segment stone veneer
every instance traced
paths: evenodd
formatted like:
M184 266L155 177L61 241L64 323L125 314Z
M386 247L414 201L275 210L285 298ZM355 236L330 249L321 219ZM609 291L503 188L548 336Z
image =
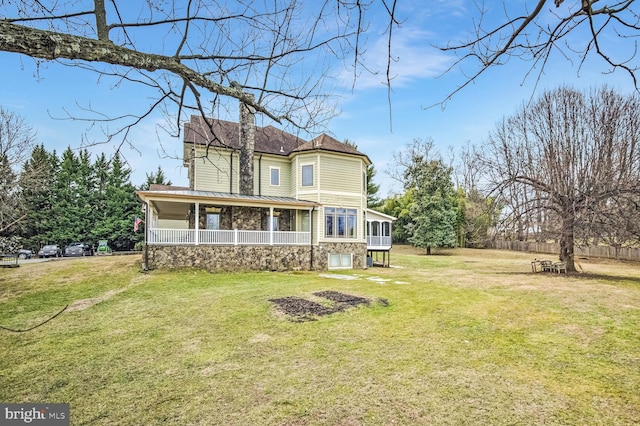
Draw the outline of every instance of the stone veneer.
M366 243L339 243L323 243L317 246L253 246L189 245L171 246L151 245L147 246L147 269L163 269L196 268L203 269L214 272L252 270L271 271L328 270L328 253L353 253L353 269L366 269ZM313 266L311 266L311 255L313 251Z

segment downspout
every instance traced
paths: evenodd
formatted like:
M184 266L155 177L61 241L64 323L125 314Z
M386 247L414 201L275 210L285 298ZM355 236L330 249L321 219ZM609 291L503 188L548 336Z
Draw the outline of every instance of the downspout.
M200 212L200 203L196 201L195 205L195 209L194 238L194 242L196 246L199 245L199 232Z
M310 213L310 234L311 232L310 239L310 271L313 271L313 262L314 255L313 236L314 236L313 229L313 213L315 209L315 206L313 206Z
M233 155L234 151L232 150L230 154L230 186L229 193L232 194L233 194Z
M258 162L258 177L259 175L258 184L258 195L261 196L261 173L262 169L261 166L262 154L260 154Z
M149 223L149 204L147 201L145 204L145 222L144 245L144 264L142 270L147 272L149 269L148 265L149 265L148 241Z

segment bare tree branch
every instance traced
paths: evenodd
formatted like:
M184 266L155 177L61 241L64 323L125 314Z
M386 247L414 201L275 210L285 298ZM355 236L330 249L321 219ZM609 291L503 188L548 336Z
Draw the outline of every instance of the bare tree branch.
M469 63L473 65L475 70L466 76L462 83L446 96L439 104L444 104L456 94L475 81L489 69L504 64L511 58L519 58L532 62L530 72L537 71L537 82L541 78L552 55L557 53L570 60L573 54L579 57L580 69L588 57L595 55L603 59L610 68L604 72L610 73L619 69L629 75L637 91L638 87L637 74L639 70L636 39L640 33L640 16L632 7L634 0L585 0L565 6L563 0L553 0L556 10L544 8L552 1L535 0L533 9L527 7L528 2L520 3L503 3L504 17L496 25L485 28L484 23L491 12L488 8L495 8L495 4L485 7L484 0L479 6L480 19L474 26L474 35L467 40L438 47L443 51L457 54L458 58L445 73ZM618 47L613 40L619 41L629 47L627 57L619 58L613 52ZM580 33L581 27L586 27L588 34ZM596 3L602 7L595 9ZM515 18L511 15L515 9Z

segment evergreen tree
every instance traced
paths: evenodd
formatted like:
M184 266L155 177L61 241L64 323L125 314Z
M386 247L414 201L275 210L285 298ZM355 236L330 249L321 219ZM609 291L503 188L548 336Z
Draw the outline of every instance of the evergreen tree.
M381 208L382 212L397 218L392 229L392 238L395 243L407 243L410 236L408 231L411 227L412 222L411 209L414 203L414 189L408 189L403 195L394 195L394 196L385 200Z
M166 179L165 175L161 167L159 164L156 173L146 173L146 181L140 186L139 190L149 190L152 184L168 185L172 185L171 181Z
M63 153L61 159L56 181L54 187L54 191L52 203L53 225L46 234L48 242L54 242L65 245L71 242L81 240L84 231L82 216L84 211L79 189L80 160L69 146Z
M415 246L425 248L427 254L431 254L431 247L455 247L457 239L456 225L458 220L458 212L452 175L452 168L445 166L441 160L432 160L422 164L414 170L414 176L416 186L414 194L415 202L411 207L412 225L409 241Z
M93 224L90 235L92 240L96 245L99 240L108 238L103 233L102 225L107 217L107 189L109 181L110 165L105 153L101 153L97 158L93 166L94 181L93 204L94 211L93 220Z
M52 201L53 193L52 188L55 184L57 174L58 162L56 154L47 152L42 144L34 147L30 158L26 161L20 174L19 183L22 191L27 217L22 228L22 234L24 238L24 246L35 251L47 241L44 236L54 225L52 209Z
M97 209L96 184L96 175L91 160L90 153L86 149L79 152L78 157L78 172L76 178L77 187L76 188L76 197L78 205L78 210L77 225L78 233L76 236L76 241L84 241L91 245L97 243L93 237L93 227L98 213Z
M106 239L114 250L131 250L136 242L144 237L141 233L134 233L133 226L135 218L139 214L139 205L135 196L135 188L130 182L130 170L126 168L120 156L116 154L111 161L105 189L105 206L104 213L95 227L95 233L98 239Z
M376 170L373 164L367 168L366 176L367 180L367 207L372 209L380 207L383 203L383 202L378 195L380 185L374 183L374 178L376 174Z

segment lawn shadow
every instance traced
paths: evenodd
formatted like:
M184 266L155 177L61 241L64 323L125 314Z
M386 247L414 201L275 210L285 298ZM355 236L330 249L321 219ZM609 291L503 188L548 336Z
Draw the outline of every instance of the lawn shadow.
M526 276L537 275L543 277L547 277L580 278L592 281L599 280L618 283L622 281L628 281L636 284L640 284L640 277L622 276L618 276L603 274L592 273L576 272L561 273L559 274L555 272L535 272L537 273L529 272L503 271L505 272L496 272L497 275L514 276Z

